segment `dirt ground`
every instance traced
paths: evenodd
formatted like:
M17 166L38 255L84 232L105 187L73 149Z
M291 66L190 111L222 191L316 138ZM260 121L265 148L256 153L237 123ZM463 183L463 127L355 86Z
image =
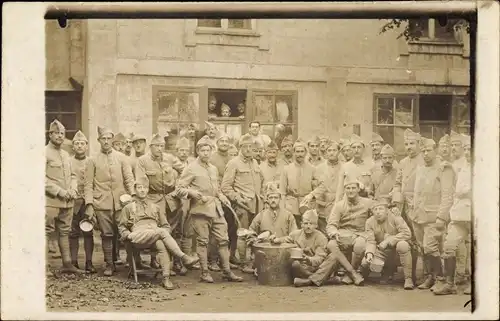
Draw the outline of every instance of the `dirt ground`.
M470 296L462 294L461 288L458 295L437 297L427 290L404 291L401 283L386 285L369 282L363 287L337 285L301 288L287 287L271 287L259 285L253 276L236 271L237 275L242 275L246 280L242 283L228 283L221 280L220 273L211 273L215 280L214 284L198 283L199 271L190 271L187 276L176 276L171 279L178 288L173 291L164 290L160 285L160 280L148 275L139 277L139 284L135 284L132 279L127 279L128 268L121 266L113 277L102 277L103 263L103 256L97 243L94 255L94 264L99 272L93 275L57 275L48 279L46 285L46 302L48 311L83 312L177 312L190 313L201 312L205 313L220 312L385 312L470 312L470 304L464 308L465 303L470 300ZM51 266L57 269L61 264L61 259L50 259ZM83 253L80 253L80 265L84 262ZM126 255L122 250L122 260Z

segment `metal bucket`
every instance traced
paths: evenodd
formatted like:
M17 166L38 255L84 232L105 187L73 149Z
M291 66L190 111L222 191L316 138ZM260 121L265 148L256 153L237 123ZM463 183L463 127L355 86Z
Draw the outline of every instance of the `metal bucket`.
M281 244L277 245L268 243L258 243L254 245L255 253L255 264L257 271L257 280L260 285L275 286L290 286L293 282L290 263L290 248L296 248L296 245L292 244Z

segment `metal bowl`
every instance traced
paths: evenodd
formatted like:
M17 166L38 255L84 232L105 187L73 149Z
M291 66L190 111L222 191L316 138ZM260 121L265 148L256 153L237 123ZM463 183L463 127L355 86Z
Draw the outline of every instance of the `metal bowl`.
M89 232L93 230L94 226L94 225L90 220L84 219L80 221L79 225L80 229L84 232Z

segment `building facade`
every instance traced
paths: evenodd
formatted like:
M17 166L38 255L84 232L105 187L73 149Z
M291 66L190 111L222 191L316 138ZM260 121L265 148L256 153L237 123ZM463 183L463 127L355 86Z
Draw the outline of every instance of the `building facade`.
M169 132L172 143L182 129L192 122L203 128L207 119L235 137L246 131L251 120L260 120L264 132L273 137L278 131L277 124L284 124L292 130L294 136L306 139L314 135L326 134L335 138L355 132L369 141L372 131L378 132L402 154L404 129L411 128L437 140L451 129L463 132L470 131L470 103L467 95L470 85L469 59L470 51L469 36L465 31L453 29L452 22L443 23L430 19L418 21L411 26L421 36L418 41L409 42L397 36L397 32L378 33L385 22L381 20L223 19L131 20L91 20L69 21L67 28L61 29L56 21L47 21L47 122L58 116L68 129L68 139L80 127L89 138L91 152L98 150L96 126L107 126L122 133L161 134Z

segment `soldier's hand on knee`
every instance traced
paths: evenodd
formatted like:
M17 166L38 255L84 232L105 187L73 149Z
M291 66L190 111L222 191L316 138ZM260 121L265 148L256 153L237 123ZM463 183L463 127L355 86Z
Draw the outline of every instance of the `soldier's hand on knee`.
M385 250L387 248L388 244L389 243L385 240L381 242L377 245L377 247L382 250Z

